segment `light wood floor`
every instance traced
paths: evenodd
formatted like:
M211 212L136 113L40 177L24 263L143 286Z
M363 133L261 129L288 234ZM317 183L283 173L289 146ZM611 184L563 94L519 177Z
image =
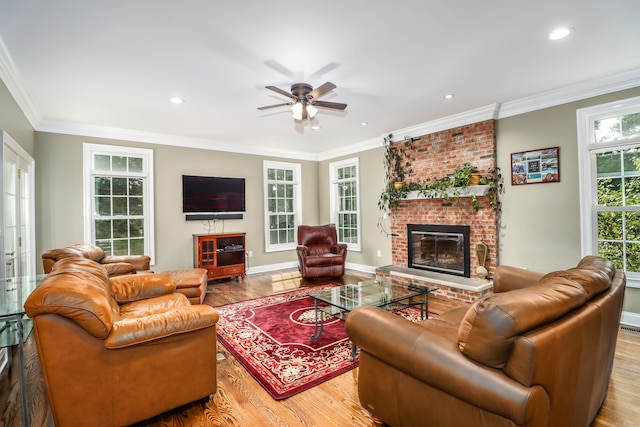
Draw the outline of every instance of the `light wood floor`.
M280 401L273 400L224 347L219 344L218 351L225 358L218 362L218 393L207 402L197 402L138 424L137 427L278 426L282 427L291 426L372 426L371 419L360 406L357 394L357 369L349 372L290 398ZM640 406L637 401L640 394L640 333L621 330L618 338L613 375L606 401L592 426L640 426ZM285 270L277 273L251 275L242 281L231 280L210 283L206 302L215 306L267 295L306 286L312 286L328 282L323 280L309 282L299 280L295 270ZM29 410L32 427L49 427L54 425L45 391L35 344L30 336L25 347L27 373ZM10 374L5 371L0 377L0 426L12 427L21 425L20 393L17 370ZM429 310L440 313L460 304L436 297L431 297ZM348 283L369 278L370 275L349 270L342 281ZM14 366L17 366L17 350L14 349Z

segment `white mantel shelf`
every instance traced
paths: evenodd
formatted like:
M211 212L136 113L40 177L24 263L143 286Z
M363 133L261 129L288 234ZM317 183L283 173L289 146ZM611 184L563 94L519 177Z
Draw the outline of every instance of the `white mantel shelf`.
M445 194L450 198L460 197L461 198L474 196L479 197L486 196L489 191L490 187L489 185L476 185L467 187L453 188L445 191ZM411 191L402 199L407 200L438 199L444 199L442 193L434 190L427 195L420 194L420 191Z

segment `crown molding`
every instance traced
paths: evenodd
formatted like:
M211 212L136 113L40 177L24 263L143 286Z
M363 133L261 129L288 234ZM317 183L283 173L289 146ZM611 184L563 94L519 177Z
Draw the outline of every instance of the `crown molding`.
M5 85L12 96L34 129L41 119L41 115L36 107L16 66L1 35L0 36L0 78Z
M317 161L319 157L314 153L281 149L270 147L249 146L243 144L166 134L132 130L127 129L49 120L42 120L35 129L40 132L45 132L124 141L129 141L172 146L245 154L260 155L270 157L287 158L291 159Z
M499 119L530 112L585 99L635 87L640 86L640 69L635 69L630 71L594 80L579 83L555 90L507 102L501 104L497 118Z

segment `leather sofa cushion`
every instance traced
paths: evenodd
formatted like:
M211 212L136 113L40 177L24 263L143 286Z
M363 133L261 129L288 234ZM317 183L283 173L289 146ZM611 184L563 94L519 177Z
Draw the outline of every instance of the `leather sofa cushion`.
M59 260L70 257L83 257L94 261L99 262L105 257L105 253L103 249L98 246L84 243L80 243L63 248L54 249L47 252L42 256L60 261Z
M308 267L326 266L337 265L342 265L344 262L344 257L340 255L329 253L325 253L318 255L310 255L306 257L305 261L305 265Z
M118 304L123 304L134 301L151 298L173 293L177 287L168 275L162 274L140 275L136 274L134 275L127 275L109 278L110 284L111 294Z
M121 262L117 262L119 263L102 264L105 269L110 277L124 275L132 274L136 274L136 268L132 264Z
M519 289L508 292L487 295L474 303L463 319L458 330L458 348L464 355L485 365L496 368L503 368L511 353L515 338L525 332L556 320L574 309L583 305L588 299L588 295L581 285L562 277L549 277L543 279L537 284L529 288Z
M587 292L589 300L608 289L615 274L615 268L611 262L606 259L594 256L586 256L581 261L577 267L562 271L558 271L550 273L544 276L545 278L562 277L580 284Z

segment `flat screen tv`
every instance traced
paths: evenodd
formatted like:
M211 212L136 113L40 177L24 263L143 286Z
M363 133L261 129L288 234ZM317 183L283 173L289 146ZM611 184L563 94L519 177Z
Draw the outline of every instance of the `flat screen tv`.
M245 212L245 178L231 178L202 176L182 175L183 193L183 213L208 213L231 212Z

